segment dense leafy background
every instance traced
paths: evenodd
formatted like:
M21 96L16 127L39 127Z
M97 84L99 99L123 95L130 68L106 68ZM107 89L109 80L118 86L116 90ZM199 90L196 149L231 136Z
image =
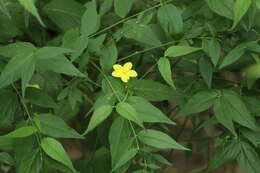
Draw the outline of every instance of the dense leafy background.
M84 173L157 173L170 171L172 160L173 150L180 150L188 162L198 151L205 154L208 161L205 165L199 165L200 169L192 172L212 172L234 159L246 173L258 173L260 168L260 128L259 124L260 110L260 84L258 80L260 76L259 46L260 32L260 0L254 0L82 0L0 0L0 126L1 130L0 145L0 154L1 172L32 173L52 173L56 172L73 173L79 172ZM122 63L132 61L138 74L138 78L133 78L126 84L111 76L112 66L117 63ZM187 125L190 133L183 135Z

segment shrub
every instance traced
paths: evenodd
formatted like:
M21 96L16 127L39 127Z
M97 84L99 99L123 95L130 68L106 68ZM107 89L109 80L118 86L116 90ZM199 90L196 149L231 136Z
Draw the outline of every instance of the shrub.
M260 0L139 0L48 0L44 1L24 0L0 0L0 126L1 130L0 145L0 154L1 172L36 173L72 172L91 173L159 173L172 164L170 158L174 150L179 150L188 157L192 157L195 150L209 154L210 160L207 165L201 168L201 172L211 172L234 159L246 173L257 173L260 168L259 151L260 84L257 80L260 76L259 52ZM188 124L191 129L188 136L185 140L182 136ZM215 149L212 156L209 149Z

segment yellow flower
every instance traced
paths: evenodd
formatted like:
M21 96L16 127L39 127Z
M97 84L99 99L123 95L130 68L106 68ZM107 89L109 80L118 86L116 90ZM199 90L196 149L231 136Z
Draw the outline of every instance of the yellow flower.
M132 64L131 62L128 62L123 65L124 66L117 64L113 65L114 72L113 70L112 75L112 76L121 78L122 81L126 83L130 78L131 77L137 77L138 74L137 73L135 70L131 70L133 65Z

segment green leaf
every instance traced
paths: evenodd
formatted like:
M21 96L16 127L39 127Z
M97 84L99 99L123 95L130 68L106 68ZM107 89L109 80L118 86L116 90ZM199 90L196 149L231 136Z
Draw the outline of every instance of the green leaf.
M84 139L84 137L82 136L72 128L67 125L64 121L64 120L57 116L50 114L37 114L34 118L34 120L39 127L41 133L42 133L49 136L57 138L73 138Z
M37 105L41 107L52 108L56 108L57 106L57 105L52 98L53 97L50 97L47 93L42 90L34 88L28 88L26 93L25 98L29 100L29 101L35 105Z
M139 132L138 135L137 134L139 140L145 144L156 148L163 149L170 149L185 150L189 150L176 142L176 141L166 134L162 132L155 130L147 129Z
M197 51L200 50L201 50L201 48L186 46L172 46L170 47L166 50L164 55L166 56L175 57L186 55Z
M208 55L206 56L209 56L211 60L215 67L218 63L221 55L221 48L220 44L216 39L212 39L208 40L209 39L203 39L202 42L203 51Z
M222 62L219 67L219 69L221 69L231 64L232 64L238 60L245 52L246 45L247 44L243 43L239 45L233 49L227 54Z
M87 36L85 35L80 35L79 30L78 28L74 29L71 29L66 32L63 37L63 39L62 46L69 49L74 50L74 51L70 57L71 60L73 61L77 59L84 51L88 46L89 42L89 40Z
M161 25L166 32L172 35L181 33L183 30L183 22L181 14L179 10L172 4L168 4L163 6L158 9L157 17Z
M107 0L105 1L101 4L99 12L101 16L102 16L110 10L113 4L113 0Z
M106 34L101 34L103 35L98 36L95 38L93 38L89 39L88 50L91 52L100 53L101 48L103 47L103 43L106 38Z
M212 79L213 73L214 68L212 64L208 58L209 57L201 57L199 61L199 69L201 74L209 89L211 88Z
M0 29L1 27L0 34L0 42L9 43L9 41L14 39L23 35L22 28L19 27L17 23L18 22L14 20L14 18L11 19L4 15L0 13ZM23 18L19 18L21 19L19 20L23 20ZM24 15L20 15L20 17L21 17ZM13 7L9 9L13 9ZM13 15L14 15L13 11L12 14ZM17 13L14 14L18 14L18 11Z
M233 30L239 22L246 13L251 5L252 1L253 0L236 0L234 7L234 22L232 28Z
M177 96L177 91L167 86L157 82L150 80L138 79L140 80L134 80L130 81L130 86L133 90L135 95L142 97L150 101L161 101L171 99Z
M130 104L123 102L121 102L116 105L116 110L119 114L120 115L125 118L129 120L134 122L142 127L143 127L143 124L136 111Z
M106 71L111 70L113 65L116 64L117 59L118 57L118 53L116 45L114 41L110 41L101 51L100 64L103 70L104 69Z
M160 41L150 25L143 24L138 21L138 20L134 19L127 21L124 25L122 31L119 33L122 34L129 39L133 39L141 43L143 43L152 46L156 46L161 45L161 41Z
M29 55L26 51L26 53L22 53L15 56L10 60L3 70L0 77L0 88L4 87L19 79L23 77L23 78L28 77L26 80L27 83L30 79L32 75L31 71L34 71L34 66L33 68L32 64L34 61L33 57L33 53L29 53ZM26 72L31 69L32 70L28 73ZM29 76L24 76L24 74L26 74Z
M68 94L68 100L73 110L75 108L76 104L82 102L82 98L83 94L80 90L74 87L72 88L71 88L69 93Z
M45 26L40 17L38 13L37 8L36 9L34 2L36 1L32 0L18 0L21 5L33 15L34 15L42 26Z
M137 154L138 150L136 149L131 149L129 150L128 150L124 153L123 154L119 159L117 163L113 169L114 170L118 169L119 168L125 164L130 160Z
M125 87L123 83L121 81L110 76L105 76L107 77L102 80L102 91L106 94L112 94L116 99L117 97L118 96L121 100L124 99L125 95Z
M126 152L131 148L133 139L132 140L130 127L128 121L121 117L118 117L118 118L113 121L115 122L113 122L109 132L109 138L110 150L112 161L112 168L115 168L116 164L117 166L118 164L123 157Z
M86 10L81 19L81 26L80 31L81 29L81 34L85 36L88 36L92 34L98 30L100 23L100 18L97 12L96 2L93 0L91 2L87 3L86 8Z
M214 154L211 160L210 161L209 165L206 172L207 173L211 172L215 170L221 166L222 165L231 160L232 160L236 159L241 150L241 145L239 141L234 140L230 141L229 141L223 145L222 144Z
M173 83L172 76L171 65L169 60L168 59L168 58L163 57L159 59L158 63L158 67L161 74L163 78L171 87L175 88L174 84Z
M18 99L16 95L16 94L9 90L0 90L0 126L1 128L5 127L9 127L12 124L16 114L17 109L19 108L19 104Z
M229 129L233 132L234 132L233 127L231 126L229 117L234 121L238 123L243 126L247 127L253 130L257 130L258 128L256 124L256 122L254 118L249 112L247 108L241 99L239 95L232 91L228 90L223 90L221 96L214 105L215 107L214 111L217 118L220 123L224 123L222 124Z
M0 11L4 14L9 18L11 19L11 16L6 4L5 1L0 1Z
M192 114L198 113L208 109L213 105L218 96L219 95L217 91L213 90L204 90L206 91L201 91L192 96L177 115L178 117L185 116Z
M73 52L70 59L73 61L77 59L78 57L82 55L84 51L88 46L88 39L85 35L81 35L83 36L78 37L73 44L71 48L75 50L74 54Z
M65 56L59 55L61 56L57 56L50 59L39 60L36 64L36 68L42 71L50 71L54 72L68 75L73 76L85 77L85 75L80 72Z
M155 161L159 161L159 162L164 164L170 166L173 164L171 163L165 158L161 155L159 154L152 154L153 159L157 160Z
M230 19L233 19L233 11L234 1L232 0L206 0L207 3L211 10L212 10L216 13L221 16L223 16Z
M239 165L242 169L248 173L258 173L260 168L260 161L258 153L256 152L254 148L249 145L248 143L242 142L241 146L242 146L241 152L240 153L237 158L237 161Z
M144 98L135 96L132 96L127 99L127 102L135 109L137 113L139 118L144 122L155 123L164 123L174 125L176 124L168 118L162 111L154 106L146 100Z
M63 164L69 168L74 172L77 172L74 168L70 159L60 142L52 138L47 137L41 140L41 146L44 152L53 159Z
M248 88L251 88L257 79L260 78L260 63L256 63L256 64L249 65L249 66L245 68L243 73L247 81L247 84Z
M94 112L92 116L86 132L87 133L92 130L96 127L102 122L106 119L107 119L110 114L112 113L113 107L110 105L104 105L99 107L94 111Z
M244 137L248 139L255 147L258 147L260 144L260 138L259 131L260 133L259 129L258 131L253 131L249 129L244 128L244 129L241 130L242 133Z
M53 0L45 6L43 10L47 15L58 27L64 31L68 30L72 28L79 27L81 23L81 17L85 11L85 7L81 4L78 2L74 0L61 0L63 1L57 0Z
M63 55L68 53L72 53L73 51L72 49L68 49L60 47L44 47L39 49L35 52L34 56L36 59L41 60L53 58L59 55Z
M22 127L15 130L3 136L0 136L0 138L21 138L29 136L35 133L36 131L37 133L37 129L35 127L31 126L25 126L27 127Z
M12 43L5 46L0 46L0 55L6 57L11 58L19 54L25 54L23 55L30 54L38 49L32 44L28 42L15 42L17 43Z
M42 151L38 150L31 150L33 151L23 153L22 160L19 164L17 170L18 173L40 173L40 172L42 168L42 162L43 162L41 158L42 157L40 152Z
M256 5L259 10L260 8L260 0L256 0Z
M130 11L134 2L134 0L114 0L114 5L115 13L122 18L124 18Z
M221 97L217 99L214 104L214 113L218 122L222 124L222 125L228 129L236 136L238 134L236 134L232 120L232 118L231 114L233 114L234 113L232 109L230 109L230 106L223 97Z
M105 105L109 105L113 106L116 101L116 99L113 94L114 93L109 93L105 94L104 92L100 92L93 106L94 109L98 109L100 107Z
M13 166L15 163L15 162L11 155L5 152L1 152L0 155L0 162Z

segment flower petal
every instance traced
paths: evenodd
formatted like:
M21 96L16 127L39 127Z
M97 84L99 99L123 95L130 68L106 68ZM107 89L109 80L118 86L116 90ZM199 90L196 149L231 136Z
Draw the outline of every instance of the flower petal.
M126 83L128 82L129 78L130 77L126 75L122 75L121 78L122 81Z
M112 74L112 76L117 77L122 77L120 76L125 75L120 71L113 71Z
M135 70L131 70L127 72L127 75L131 77L137 77L138 74L137 73Z
M131 62L128 62L123 65L124 70L131 70L133 65L132 64Z
M115 64L114 66L113 64L113 69L116 70L123 70L123 66L122 66L119 64Z

